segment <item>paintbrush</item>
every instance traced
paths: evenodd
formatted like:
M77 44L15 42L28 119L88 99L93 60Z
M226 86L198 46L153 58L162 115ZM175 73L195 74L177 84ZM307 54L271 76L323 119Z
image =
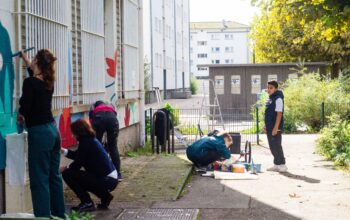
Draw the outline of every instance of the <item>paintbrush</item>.
M12 57L21 56L22 51L23 52L27 52L31 50L35 49L35 47L30 47L32 48L28 48L21 51L17 52L12 55Z

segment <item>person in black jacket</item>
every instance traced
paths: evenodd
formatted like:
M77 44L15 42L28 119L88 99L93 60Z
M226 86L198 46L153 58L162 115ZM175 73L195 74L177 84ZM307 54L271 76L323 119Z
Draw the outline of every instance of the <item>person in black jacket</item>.
M100 100L94 103L89 113L90 122L92 126L96 133L96 137L102 144L102 139L105 132L107 135L107 143L104 143L112 161L118 173L118 180L122 182L122 177L120 167L121 166L120 157L117 145L118 138L119 132L119 123L117 117L117 113L113 105L104 102Z
M85 211L94 211L95 206L88 192L91 192L101 199L101 203L96 207L100 209L107 209L113 198L110 192L114 190L118 183L118 173L115 168L107 153L100 142L95 137L95 133L89 123L83 119L78 119L77 121L71 124L71 129L73 134L79 143L77 151L66 150L68 149L62 149L62 153L68 158L74 161L67 167L62 167L61 170L63 178L66 183L74 192L82 202L77 206L71 209L80 212ZM80 169L84 167L84 171Z
M33 207L35 217L44 217L49 218L53 216L64 218L65 212L63 186L61 174L59 171L61 154L60 153L61 141L58 129L52 114L52 99L54 91L55 74L55 66L56 58L49 49L40 49L34 58L31 62L23 51L21 55L28 67L29 77L24 80L22 88L22 95L19 101L20 108L17 120L21 126L26 126L28 133L28 159L30 183Z

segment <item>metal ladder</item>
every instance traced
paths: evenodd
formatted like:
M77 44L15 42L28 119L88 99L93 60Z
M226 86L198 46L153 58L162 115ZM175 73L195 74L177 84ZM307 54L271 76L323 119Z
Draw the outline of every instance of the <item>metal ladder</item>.
M159 88L160 87L153 87L155 91L155 95L157 100L158 107L160 110L160 104L162 100L161 95Z
M207 128L211 131L212 131L219 128L217 127L220 127L225 130L225 126L224 122L220 105L217 94L215 90L215 84L214 80L210 79L209 80L209 85L207 89L205 87L205 82L203 82L203 93L204 93L202 101L200 110L200 114L198 122L198 132L196 136L196 140L199 134L200 138L203 134L201 127L200 128L202 118L205 117L207 120ZM214 94L214 103L211 104L209 98L209 90L210 86L212 86ZM220 123L216 122L220 121ZM209 103L208 102L209 99Z

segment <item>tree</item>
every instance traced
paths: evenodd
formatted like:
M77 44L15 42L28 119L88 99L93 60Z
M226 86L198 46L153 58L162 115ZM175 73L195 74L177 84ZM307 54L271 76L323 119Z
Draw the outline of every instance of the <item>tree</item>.
M332 77L338 77L339 70L349 65L350 61L350 0L253 0L252 3L259 6L262 12L260 16L256 17L253 23L252 28L251 37L253 42L256 60L258 62L295 62L302 59L308 62L317 61L329 61L332 65Z

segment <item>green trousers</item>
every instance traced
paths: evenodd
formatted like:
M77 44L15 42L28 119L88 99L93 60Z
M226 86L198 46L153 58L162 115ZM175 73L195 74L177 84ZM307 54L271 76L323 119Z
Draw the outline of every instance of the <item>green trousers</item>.
M63 189L62 178L59 170L60 162L60 152L61 142L58 130L54 123L51 123L28 128L28 159L29 169L30 185L34 214L37 217L49 217L54 216L63 218L65 211Z

